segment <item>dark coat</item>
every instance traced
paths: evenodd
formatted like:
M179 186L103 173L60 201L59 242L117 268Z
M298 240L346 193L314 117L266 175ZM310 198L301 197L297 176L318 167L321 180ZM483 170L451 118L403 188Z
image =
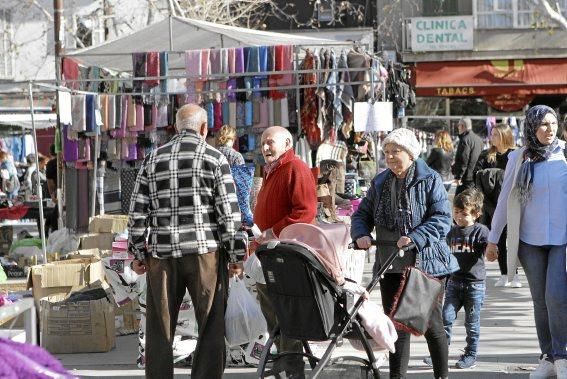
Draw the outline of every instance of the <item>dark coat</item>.
M443 180L443 181L448 182L453 179L451 170L454 158L454 154L446 152L441 148L433 148L430 153L426 161L427 165L439 173Z
M452 221L449 201L441 178L437 172L432 169L421 159L417 159L414 178L407 188L412 213L411 218L411 231L408 235L417 247L418 253L416 261L416 266L425 272L436 277L447 275L458 270L458 263L451 253L446 241L446 236L450 230ZM386 169L374 178L367 194L352 217L351 237L355 240L363 236L370 236L376 224L375 215L378 209L381 194L386 190L383 186L387 177L393 174L390 169Z
M460 140L457 149L455 159L455 163L453 167L453 172L455 179L459 179L465 182L474 182L474 170L480 155L483 149L483 142L481 138L477 136L474 132L468 131L459 136Z

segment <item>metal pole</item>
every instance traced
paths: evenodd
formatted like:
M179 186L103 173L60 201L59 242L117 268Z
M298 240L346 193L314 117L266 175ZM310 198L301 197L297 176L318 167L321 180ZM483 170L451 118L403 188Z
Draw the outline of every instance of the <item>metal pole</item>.
M99 135L97 129L97 133L95 133L94 161L93 170L92 194L91 201L91 217L94 217L96 214L96 210L97 188L97 183L98 177L97 173L98 167L98 157L100 149L100 140ZM97 128L99 127L97 124Z
M63 0L54 0L54 25L55 49L54 53L55 57L55 63L56 85L59 86L61 82L61 61L60 59L62 51L62 42L61 38L63 7ZM61 153L56 153L57 161L57 187L56 191L58 212L58 228L63 228L63 220L62 216L63 212L63 171L62 169L63 165ZM59 113L57 111L57 118L56 133L61 134L61 127ZM59 92L57 90L56 95L56 109L59 110L60 102Z
M173 38L172 23L172 17L170 14L169 19L169 47L172 52L174 48Z
M47 263L47 256L45 236L45 230L43 206L42 189L41 182L39 174L39 163L36 131L34 106L32 88L32 82L29 82L28 87L29 101L30 107L32 128L33 132L32 134L33 138L34 148L36 152L35 156L35 160L37 176L37 187L39 207L40 225L40 235L42 244L43 262L44 264Z

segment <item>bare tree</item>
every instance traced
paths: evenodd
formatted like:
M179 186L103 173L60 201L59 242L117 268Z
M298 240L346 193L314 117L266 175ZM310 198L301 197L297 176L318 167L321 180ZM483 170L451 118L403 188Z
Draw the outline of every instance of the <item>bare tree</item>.
M539 8L544 10L546 16L550 19L554 21L558 24L564 29L567 30L567 20L565 16L561 13L561 9L558 2L553 2L554 8L552 5L552 1L548 0L532 0L532 4L533 3Z

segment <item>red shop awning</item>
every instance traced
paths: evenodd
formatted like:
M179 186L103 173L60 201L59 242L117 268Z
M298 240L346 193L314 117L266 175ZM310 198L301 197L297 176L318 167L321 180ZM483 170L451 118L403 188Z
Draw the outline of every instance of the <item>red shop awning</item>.
M567 94L567 59L516 59L510 60L436 62L417 62L414 67L414 79L417 96L450 97L483 97L489 104L495 108L507 111L520 109L532 100L535 95L550 94Z

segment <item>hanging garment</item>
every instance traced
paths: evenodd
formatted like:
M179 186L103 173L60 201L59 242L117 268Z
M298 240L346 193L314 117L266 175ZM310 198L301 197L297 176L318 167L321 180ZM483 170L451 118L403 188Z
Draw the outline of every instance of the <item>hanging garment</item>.
M86 113L85 100L85 95L73 95L71 103L72 103L72 131L77 132L86 131L86 118L85 111Z
M201 55L201 50L190 50L185 52L185 68L188 81L193 81L197 80L200 75L202 71L201 66L202 62Z
M236 125L234 125L238 128L245 127L246 125L246 114L245 103L243 102L237 102L236 105Z
M270 126L269 121L269 104L268 104L270 100L266 99L264 99L258 104L260 105L259 116L259 121L255 126L259 128L266 128Z
M351 82L350 72L345 70L349 68L347 56L344 50L339 57L338 66L339 71L338 80L339 85L337 88L336 101L340 100L347 108L350 113L354 112L353 111L354 103L354 95L352 87L349 83ZM337 107L340 105L336 104L335 106ZM345 119L344 114L342 119Z
M268 53L269 51L267 46L261 46L257 49L259 49L259 71L262 72L266 72L268 69ZM259 77L263 78L268 77L264 74Z
M268 127L275 126L274 107L274 100L270 98L269 100L268 98Z
M147 71L147 60L146 53L132 53L133 70L133 74L135 78L145 78ZM142 92L143 84L144 82L141 80L133 80L133 92Z
M358 70L354 71L351 71L350 76L352 82L366 82L368 83L355 85L353 87L353 92L354 98L358 101L365 101L370 90L370 82L369 69L371 66L371 60L369 56L363 52L353 48L347 55L347 60L349 68Z
M214 122L213 131L218 131L222 128L223 122L222 103L218 99L213 102L214 112Z
M137 169L126 168L122 170L120 177L121 185L122 214L129 214L130 199L133 191L136 178L138 171Z
M235 73L241 73L245 72L244 50L244 48L240 47L236 47L238 48L235 48L235 69Z
M123 110L122 103L122 96L120 95L115 95L114 99L115 109L115 114L114 129L118 129L121 127L122 119L122 108Z
M227 50L228 70L229 73L236 73L236 49L234 48L228 48Z
M245 107L245 126L247 127L251 127L253 124L253 106L251 101L247 101L244 103Z
M69 126L63 126L63 158L65 162L76 162L79 157L79 142L76 140L69 139L68 135L69 131Z
M214 128L214 106L212 102L209 102L205 104L205 109L207 113L207 122L209 130Z
M107 95L107 117L106 115L107 123L106 128L107 130L111 130L115 129L116 115L116 102L115 95Z
M59 114L61 124L65 124L68 125L72 123L72 113L71 94L68 92L60 91L59 94L58 112Z
M287 128L290 126L289 119L289 114L288 99L286 98L282 98L284 99L279 100L280 104L281 120L281 126Z
M90 139L88 138L80 138L78 141L78 155L77 162L86 162L90 160L91 158L91 152Z
M281 104L280 100L272 100L273 108L273 125L279 126L283 126L281 124Z
M139 132L144 131L144 124L145 126L144 117L144 108L143 104L140 104L136 103L135 106L135 115L136 113L135 125L133 128L129 128L131 132Z
M229 58L228 49L224 48L220 49L220 61L221 69L220 73L224 74L228 74L230 73L229 64Z
M237 115L236 107L236 103L234 102L230 102L229 105L229 125L236 127L237 122L237 118L236 113Z
M146 77L156 77L160 76L160 57L158 52L147 52L146 55L147 66L146 71ZM160 79L151 79L144 81L146 85L151 88L160 85Z
M309 167L313 167L312 162L312 158L311 149L307 140L304 135L301 135L298 139L296 144L295 147L295 152L308 166Z
M300 112L301 121L301 125L306 135L307 140L314 150L321 142L321 132L317 125L317 100L316 91L314 87L302 89L303 99ZM301 66L301 70L313 70L315 67L314 54L308 51ZM315 85L317 79L315 73L309 73L301 75L301 85Z
M99 95L99 99L101 111L102 131L108 131L108 95L107 95L101 94L103 95Z
M252 73L256 73L260 71L260 48L258 47L249 47L248 49L248 53L246 67L246 72Z
M226 96L227 100L231 102L235 102L236 100L236 92L233 90L237 88L237 82L235 78L232 78L227 81L227 89Z
M67 81L79 79L79 67L78 63L74 60L70 58L64 57L62 60L62 79ZM64 85L68 88L73 89L79 89L80 82L66 82Z
M168 53L166 52L160 52L159 55L159 72L160 76L165 77L167 77L169 73L169 68ZM160 84L160 92L162 92L162 98L166 100L167 100L167 96L164 95L168 92L167 90L168 86L167 79L161 79Z
M127 106L126 121L126 125L129 131L130 130L136 127L136 105L133 97L131 96L127 96Z
M228 101L224 101L222 104L222 123L223 125L228 124L230 124L230 118L229 103Z
M258 101L253 101L252 104L253 109L252 110L252 122L253 126L257 125L260 121L260 102Z
M85 131L90 134L97 134L98 130L97 125L95 111L96 113L96 105L97 95L85 95Z
M221 50L219 49L211 49L209 58L210 62L210 73L214 75L217 74L221 74L222 72Z
M204 49L202 50L201 51L201 64L200 79L203 80L207 80L211 72L210 71L210 59L209 61L210 54L210 50L208 49Z
M293 46L289 45L278 45L274 47L274 71L289 71L293 70ZM293 74L289 73L284 74L278 74L270 75L269 79L270 87L287 86L292 85L294 80ZM274 99L280 99L286 96L286 91L270 90L270 97Z

